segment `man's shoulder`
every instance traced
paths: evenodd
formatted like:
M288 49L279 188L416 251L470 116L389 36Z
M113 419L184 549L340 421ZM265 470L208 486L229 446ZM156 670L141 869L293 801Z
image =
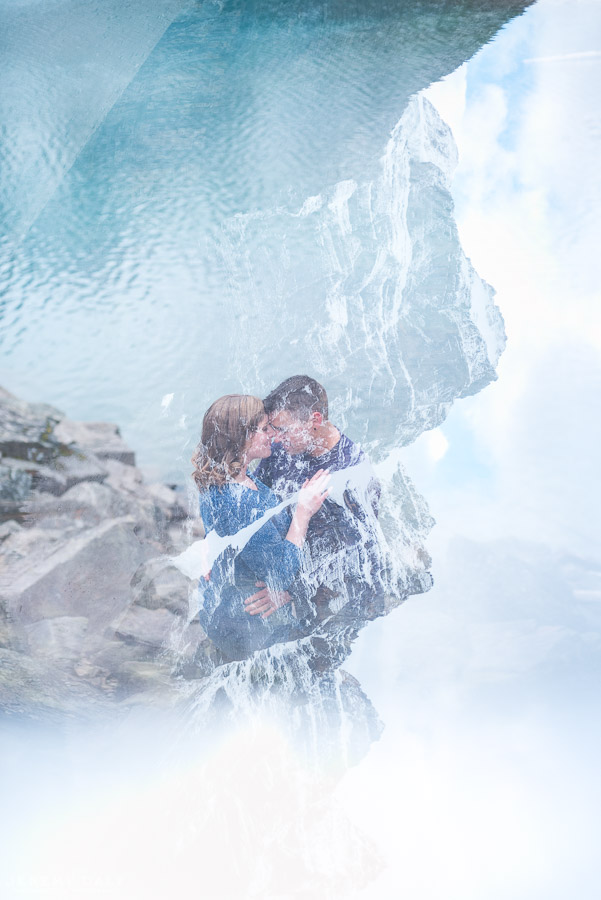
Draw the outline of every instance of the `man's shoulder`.
M336 468L346 468L357 464L367 459L366 455L360 445L351 440L346 434L341 433L340 439L334 449L336 452Z
M274 480L281 476L285 472L289 466L289 456L282 445L274 443L269 457L260 460L259 464L253 473L253 477L259 480L269 487L272 487Z

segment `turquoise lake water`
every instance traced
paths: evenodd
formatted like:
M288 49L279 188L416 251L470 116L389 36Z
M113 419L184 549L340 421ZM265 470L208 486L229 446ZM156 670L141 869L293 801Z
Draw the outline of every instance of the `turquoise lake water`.
M382 177L382 156L411 96L460 66L525 6L519 3L243 2L181 4L170 0L148 4L137 1L123 6L109 1L96 9L82 2L2 4L6 24L2 59L4 143L0 198L4 221L0 380L8 389L27 398L53 403L73 418L117 421L141 462L165 478L183 481L204 410L220 394L240 390L262 394L290 372L308 370L327 384L342 424L351 423L357 438L393 445L399 440L374 425L398 414L408 402L407 392L394 396L396 349L365 349L383 319L368 296L372 322L359 315L347 322L348 345L331 334L340 329L331 295L358 297L378 258L378 242L367 245L374 217L361 198L352 214L351 233L338 235L334 256L322 257L327 208L351 195L365 197ZM323 209L300 222L297 213L323 195ZM428 291L447 290L443 269ZM441 332L437 353L458 338ZM424 390L425 406L437 390L435 383ZM357 260L355 241L363 241L363 257ZM446 364L461 369L461 353ZM341 266L347 283L335 284ZM448 327L439 319L430 334ZM396 210L385 212L394 225Z
M74 418L117 420L142 463L165 478L183 481L205 406L219 393L240 388L261 392L292 371L307 367L330 387L337 415L378 452L401 459L437 520L430 539L435 587L362 631L348 663L387 724L382 738L336 787L335 800L378 857L356 894L364 900L460 900L597 900L601 879L597 846L601 597L599 446L601 381L600 257L601 19L598 2L543 0L527 8L499 3L311 4L155 3L140 2L91 9L85 3L0 3L7 25L2 64L3 151L0 194L4 214L1 384L27 399L52 401ZM15 730L2 749L6 883L43 852L49 836L81 837L82 849L104 831L99 802L114 806L115 857L136 883L136 868L121 852L135 834L177 870L177 895L196 890L199 866L195 847L181 860L180 834L193 834L206 797L170 743L171 731L150 721L120 737L62 734L37 741ZM493 285L508 341L488 383L495 341L458 346L469 321L458 293L468 284ZM415 114L391 137L417 91L451 129ZM405 343L395 344L387 317L402 279ZM331 821L332 859L348 860L350 838ZM170 810L178 827L145 832L157 808ZM433 153L448 166L451 187L427 177ZM400 359L410 371L415 403L409 417ZM284 812L278 850L287 851L294 823ZM460 278L467 256L483 283ZM82 896L77 881L48 897ZM472 382L460 362L468 357L480 366ZM263 872L280 859L269 843ZM411 256L415 266L393 265L396 254ZM165 767L183 775L165 788ZM127 826L118 830L127 785ZM226 758L210 772L231 776ZM351 897L343 863L336 875ZM392 184L396 207L383 203ZM424 221L436 226L426 241Z

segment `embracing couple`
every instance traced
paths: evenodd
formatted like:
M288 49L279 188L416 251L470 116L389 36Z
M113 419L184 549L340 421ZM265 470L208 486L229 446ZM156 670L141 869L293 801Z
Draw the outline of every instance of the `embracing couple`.
M195 469L192 475L200 492L200 511L206 534L213 530L221 537L232 536L264 517L264 521L241 548L233 542L214 563L210 575L201 582L201 623L217 647L230 660L242 659L259 649L307 635L321 622L347 606L351 611L372 600L378 565L378 513L379 486L361 449L335 427L328 417L328 400L324 388L309 376L291 376L271 392L264 401L249 395L227 395L214 402L204 416L201 441L192 459ZM281 505L276 515L268 512Z

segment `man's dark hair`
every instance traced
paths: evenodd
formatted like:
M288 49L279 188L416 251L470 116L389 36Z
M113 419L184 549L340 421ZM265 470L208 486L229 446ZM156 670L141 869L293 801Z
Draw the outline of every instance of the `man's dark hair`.
M295 375L285 380L273 390L264 400L265 411L268 415L274 413L285 410L294 414L297 418L306 419L315 411L320 412L324 419L328 419L328 401L325 389L318 382L306 375Z

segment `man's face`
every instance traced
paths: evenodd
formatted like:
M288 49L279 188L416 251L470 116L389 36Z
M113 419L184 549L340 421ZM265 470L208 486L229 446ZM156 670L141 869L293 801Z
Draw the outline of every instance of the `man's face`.
M306 420L298 419L294 414L287 410L283 410L270 415L269 420L274 432L273 440L282 444L285 450L292 455L298 454L311 449L314 437L314 417L319 414L314 414Z

